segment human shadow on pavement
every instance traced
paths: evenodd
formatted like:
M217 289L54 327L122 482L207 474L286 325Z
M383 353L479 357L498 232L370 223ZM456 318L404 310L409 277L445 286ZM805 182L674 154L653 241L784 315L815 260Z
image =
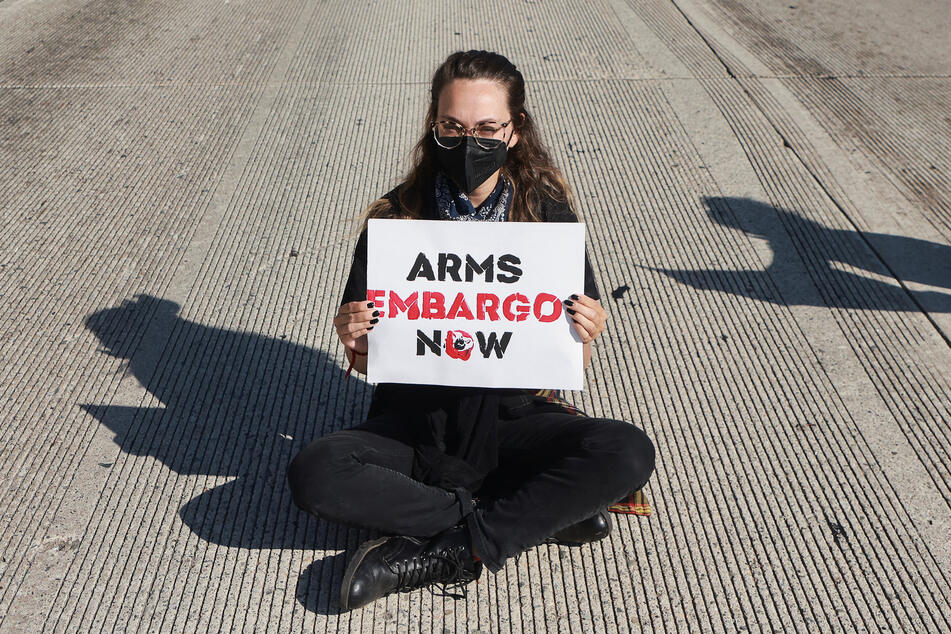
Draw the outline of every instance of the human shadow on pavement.
M141 407L88 404L81 406L109 428L123 451L140 456L152 456L178 474L210 476L205 490L179 509L181 520L203 540L224 546L257 549L344 549L353 538L349 533L306 513L294 506L286 480L286 467L299 450L318 436L362 422L369 394L364 381L353 375L345 382L343 372L326 353L281 338L217 328L180 318L177 303L142 294L132 301L88 315L84 323L99 338L104 353L128 360L127 368L154 398L145 398ZM149 324L161 331L158 337L140 336ZM235 479L216 486L222 477Z
M330 615L336 615L344 613L340 608L340 598L341 582L349 556L347 553L338 553L313 561L300 575L296 589L296 598L304 608L319 614ZM321 582L326 579L333 579L331 583Z
M789 305L822 305L841 308L898 311L920 311L907 292L892 278L885 282L875 277L891 277L879 258L869 248L869 243L904 281L951 289L951 246L908 237L827 228L794 212L746 198L708 197L703 199L709 217L719 225L767 240L773 253L772 263L765 270L683 269L645 268L665 274L683 284L705 291L720 291L760 300ZM783 285L781 298L774 291L776 278L790 274L783 269L789 260L811 260L815 286L803 285L801 280ZM951 293L931 290L917 290L914 297L930 312L951 312ZM846 268L867 271L869 276L841 269ZM773 214L779 215L779 222L771 221Z

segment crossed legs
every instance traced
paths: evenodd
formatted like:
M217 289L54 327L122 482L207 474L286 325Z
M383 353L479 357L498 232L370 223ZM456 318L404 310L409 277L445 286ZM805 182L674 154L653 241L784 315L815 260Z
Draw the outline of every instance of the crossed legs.
M493 573L501 569L506 559L538 544L557 531L592 515L646 483L654 467L654 447L643 431L625 422L587 418L561 413L538 413L512 421L499 421L499 469L488 475L482 489L474 494L481 500L476 508L465 490L450 491L412 480L413 442L402 418L382 415L354 428L333 433L315 440L297 455L288 468L288 477L295 503L302 509L329 520L380 530L387 533L425 537L432 537L466 519L473 551Z

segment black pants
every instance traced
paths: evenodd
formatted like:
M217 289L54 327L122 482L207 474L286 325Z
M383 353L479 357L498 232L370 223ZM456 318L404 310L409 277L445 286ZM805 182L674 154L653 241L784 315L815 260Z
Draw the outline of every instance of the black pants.
M643 431L628 423L548 412L498 422L499 466L474 494L462 489L450 491L411 479L414 452L404 420L392 415L378 416L357 427L328 434L303 449L288 466L288 479L295 503L303 510L328 520L379 530L384 533L429 537L466 520L474 552L493 573L501 569L506 559L536 545L563 528L591 516L644 485L654 469L655 447Z

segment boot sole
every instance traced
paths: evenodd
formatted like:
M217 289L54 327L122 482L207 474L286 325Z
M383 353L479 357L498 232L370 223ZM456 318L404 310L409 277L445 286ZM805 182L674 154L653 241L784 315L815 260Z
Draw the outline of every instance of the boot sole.
M541 543L546 544L570 547L578 547L598 542L604 540L607 536L585 541L563 541L550 537Z
M347 566L341 586L340 605L341 609L345 611L349 610L348 592L343 592L344 589L349 588L357 568L369 552L378 547L390 538L385 536L377 539L365 542L359 547L350 560Z

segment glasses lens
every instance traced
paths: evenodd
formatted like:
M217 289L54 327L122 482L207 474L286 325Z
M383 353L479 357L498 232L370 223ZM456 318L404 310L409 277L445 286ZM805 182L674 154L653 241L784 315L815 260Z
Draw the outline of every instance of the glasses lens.
M476 137L481 138L497 138L500 131L503 130L501 126L494 124L483 124L476 128Z
M463 141L464 137L442 136L438 134L436 128L434 128L433 133L434 139L437 145L446 149L452 149L458 146Z
M479 146L485 149L493 149L503 142L507 125L491 122L486 122L476 128L475 140Z
M496 148L504 142L500 139L496 138L484 138L476 135L475 140L477 144L484 149L490 150Z
M441 121L436 123L435 127L439 136L450 137L461 137L465 136L465 129L460 125L456 123L448 121Z

